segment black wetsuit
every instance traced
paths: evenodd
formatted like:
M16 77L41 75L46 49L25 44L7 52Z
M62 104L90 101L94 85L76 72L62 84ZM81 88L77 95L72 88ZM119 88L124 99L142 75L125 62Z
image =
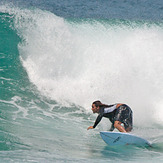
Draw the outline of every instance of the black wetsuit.
M97 117L93 127L94 129L101 120L103 116L104 117L109 118L109 119L112 123L112 125L110 129L110 131L113 131L114 129L114 123L115 121L119 121L124 124L124 128L127 129L128 127L132 128L132 111L130 107L125 104L113 104L115 105L110 105L107 107L102 107L100 108L98 117Z

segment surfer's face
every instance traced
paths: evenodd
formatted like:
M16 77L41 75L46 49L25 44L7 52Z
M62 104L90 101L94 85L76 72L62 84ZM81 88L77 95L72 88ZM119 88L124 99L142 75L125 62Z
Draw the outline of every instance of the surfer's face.
M95 104L92 104L92 109L93 113L98 113L99 111L99 107L96 107Z

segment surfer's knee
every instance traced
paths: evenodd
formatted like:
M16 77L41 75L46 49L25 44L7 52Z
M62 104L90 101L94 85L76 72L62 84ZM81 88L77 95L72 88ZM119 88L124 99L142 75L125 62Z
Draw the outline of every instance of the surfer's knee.
M115 121L114 123L114 127L120 131L121 132L126 132L125 128L122 126L120 125L123 123L119 121Z
M121 122L119 121L115 121L114 124L115 129L116 128L120 125L121 125Z

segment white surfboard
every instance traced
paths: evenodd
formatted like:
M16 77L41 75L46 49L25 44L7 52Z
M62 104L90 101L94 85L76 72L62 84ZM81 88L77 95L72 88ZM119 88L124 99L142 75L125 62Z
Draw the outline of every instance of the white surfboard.
M116 132L111 132L103 131L101 132L100 133L100 134L102 138L105 142L106 143L110 146L125 145L130 145L145 146L151 146L149 142L146 140L142 138L128 133Z

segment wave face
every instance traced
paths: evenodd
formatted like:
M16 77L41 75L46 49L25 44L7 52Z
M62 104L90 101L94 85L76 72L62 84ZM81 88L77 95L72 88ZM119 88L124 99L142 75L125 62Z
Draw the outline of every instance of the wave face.
M15 27L23 41L19 45L19 50L21 59L29 77L30 81L36 85L40 92L60 102L63 101L67 101L87 108L94 99L100 99L105 102L114 103L115 101L128 103L132 106L139 110L141 115L148 114L146 109L150 109L154 110L156 104L160 103L163 95L160 89L162 86L162 63L162 31L162 24L152 24L143 22L103 21L89 20L76 22L71 20L65 20L50 13L38 10L34 11L23 11L23 13L16 15ZM151 118L153 117L153 112Z
M159 22L155 23L144 21L140 21L89 19L65 19L50 12L37 9L25 9L3 5L0 8L0 33L1 37L0 42L0 75L1 86L0 101L0 157L3 162L13 162L11 161L24 162L32 161L39 162L51 162L56 161L63 162L67 161L78 162L92 162L111 160L119 160L119 155L122 159L122 162L127 160L136 162L140 161L145 162L155 154L154 160L160 162L163 160L163 138L162 140L163 121L162 100L163 96L162 85L162 73L163 67L162 63L163 39L163 24ZM100 141L102 141L97 131L106 130L111 126L109 122L104 120L99 124L96 130L89 132L85 129L94 123L95 117L90 111L90 106L93 101L98 99L109 104L120 102L128 104L133 109L134 115L134 124L135 128L133 132L151 141L155 148L151 150L134 147L115 150L107 147Z

